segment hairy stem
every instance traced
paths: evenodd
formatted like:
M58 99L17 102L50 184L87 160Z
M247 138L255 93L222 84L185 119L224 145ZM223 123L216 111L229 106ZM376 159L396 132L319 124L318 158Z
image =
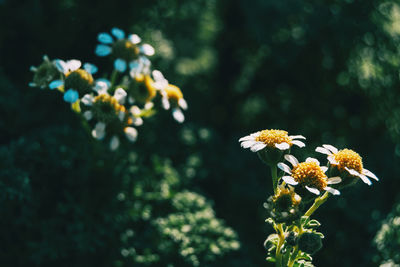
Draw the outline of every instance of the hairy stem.
M277 230L279 239L278 244L276 248L276 258L275 256L276 262L276 267L281 267L282 265L282 259L281 248L285 240L284 234L283 231L282 224L278 224L276 230Z
M307 212L303 215L308 217L312 215L318 208L320 206L327 200L329 196L329 192L326 191L322 196L315 199L313 204L307 211Z
M118 76L118 71L115 69L114 69L111 75L110 81L111 85L110 88L114 88L113 87L115 84L116 80Z
M274 194L278 193L277 192L278 179L277 172L277 167L276 165L272 165L271 168L271 173L273 186Z

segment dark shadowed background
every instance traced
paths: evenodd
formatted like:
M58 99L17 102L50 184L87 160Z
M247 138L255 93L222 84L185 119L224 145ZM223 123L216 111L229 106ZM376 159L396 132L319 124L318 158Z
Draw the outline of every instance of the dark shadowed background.
M127 225L122 216L130 208L119 204L115 197L125 182L123 173L130 168L129 160L140 161L141 170L132 170L136 177L161 176L166 172L178 172L180 188L186 188L205 196L213 205L216 215L237 233L241 248L207 265L214 266L268 266L263 242L272 229L264 222L267 215L262 205L272 192L269 172L253 152L239 148L238 138L259 130L275 128L307 136L306 148L294 152L301 160L308 156L320 157L313 151L317 145L326 144L354 149L363 157L364 166L381 178L370 187L362 183L343 191L341 196L332 198L314 215L322 224L321 230L325 235L324 248L313 257L315 266L377 266L380 258L372 241L383 220L399 197L400 127L400 2L341 0L311 1L227 0L103 1L71 0L50 1L30 0L2 0L0 4L0 218L0 261L2 266L138 266L126 260L113 265L121 255L121 239L115 236ZM98 32L108 31L114 26L136 34L156 48L156 55L152 57L153 66L162 71L169 80L181 88L189 105L184 124L178 125L167 112L161 111L140 128L137 144L125 143L118 153L110 153L85 134L77 118L57 92L27 87L33 76L28 67L40 64L44 53L51 58L76 59L96 64L105 72L110 65L107 59L95 57L94 52ZM146 253L149 235L142 235L131 242ZM172 256L158 266L171 262L178 266L188 264ZM135 232L144 232L147 222L132 226ZM168 215L160 204L152 214ZM148 206L137 207L141 212Z

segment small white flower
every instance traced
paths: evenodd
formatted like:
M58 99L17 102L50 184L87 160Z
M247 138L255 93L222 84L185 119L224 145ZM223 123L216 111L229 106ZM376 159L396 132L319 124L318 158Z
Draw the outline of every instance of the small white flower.
M107 56L111 54L116 58L114 62L114 67L117 71L121 72L125 72L128 66L133 67L133 62L135 62L137 57L143 61L142 57L154 55L154 49L151 45L147 44L140 44L141 39L137 34L132 34L126 37L125 33L123 30L114 27L111 31L111 35L108 33L100 33L98 36L98 40L100 44L96 46L95 52L98 56L102 57ZM144 69L144 65L140 67Z
M256 132L244 137L240 138L239 141L243 148L249 148L253 152L257 152L267 147L272 148L276 148L283 151L287 150L293 145L300 147L304 147L305 145L304 143L295 139L307 139L301 135L295 135L289 136L287 132L282 130L277 130L271 129L273 130L265 130Z
M378 177L370 171L364 168L363 167L362 159L359 154L354 151L349 149L345 149L339 150L335 147L331 145L324 144L322 147L317 147L316 150L318 152L327 155L327 159L331 166L335 166L339 171L345 171L352 176L359 177L365 184L371 185L372 183L368 177L379 181Z
M339 195L340 193L338 190L328 186L328 185L332 184L336 184L341 182L341 177L334 177L328 178L325 173L327 168L323 166L321 167L318 160L313 158L307 158L305 162L299 163L297 159L292 155L287 154L283 157L292 164L292 169L284 163L278 163L278 168L290 175L283 176L282 179L285 182L293 186L299 185L303 187L313 194L319 195L322 190L327 191L335 195Z

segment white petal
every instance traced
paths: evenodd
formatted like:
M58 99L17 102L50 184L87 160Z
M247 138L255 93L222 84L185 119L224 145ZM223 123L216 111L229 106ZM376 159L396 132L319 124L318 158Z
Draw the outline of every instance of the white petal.
M65 61L59 59L55 59L57 60L53 60L55 61L55 65L59 71L65 74L68 72L67 65Z
M120 142L118 137L117 136L113 136L110 141L110 150L115 151L119 146Z
M288 154L287 153L284 157L285 159L291 163L293 167L297 165L299 163L297 159L297 158L292 155Z
M75 103L79 98L79 94L77 90L72 89L68 89L64 94L63 97L64 101L68 102L69 103Z
M305 145L303 142L296 140L292 140L292 144L293 144L301 148L306 146Z
M140 43L141 42L141 38L136 34L133 34L129 35L128 39L129 39L131 43L136 44Z
M111 32L117 39L121 39L125 38L125 34L124 31L118 28L114 27L115 28L112 28Z
M119 111L118 117L121 122L124 121L126 113L125 112L121 110L122 111Z
M330 163L330 164L335 165L339 165L339 164L334 158L332 155L329 155L327 158Z
M98 68L94 65L89 63L85 63L83 66L83 67L87 72L91 74L95 74L98 70Z
M253 152L257 152L265 148L266 146L267 145L261 142L257 142L252 146L251 146L250 150Z
M181 98L178 100L178 105L184 110L186 110L188 108L187 101L186 103L185 99Z
M372 183L365 175L361 174L357 177L360 177L361 180L368 185L372 185Z
M91 94L86 94L82 97L81 101L84 105L91 106L93 104L94 98Z
M81 66L81 61L73 59L74 60L70 60L66 62L67 68L70 72L74 71L80 68Z
M170 103L168 97L162 97L162 105L165 110L168 110L170 107Z
M133 117L132 120L133 125L137 126L141 126L143 123L143 119L140 117Z
M340 177L336 176L334 177L328 178L327 183L328 184L337 184L341 182L342 180Z
M150 56L154 55L155 51L153 47L151 45L147 44L143 44L140 48L140 52L148 56Z
M321 192L317 189L306 186L304 187L310 192L314 194L319 195L320 193Z
M332 154L330 151L325 148L321 147L317 147L315 150L315 151L323 154L330 155Z
M153 70L152 73L152 75L154 79L154 81L162 81L166 80L163 75L159 70Z
M136 141L138 134L137 130L135 128L131 127L126 127L124 130L126 136L129 141L134 142Z
M277 166L278 168L285 172L289 174L291 174L291 168L287 165L284 163L278 163Z
M363 174L376 180L377 181L379 181L378 177L370 171L366 169L363 169L362 171L362 175Z
M184 122L185 117L184 116L183 112L180 109L176 108L174 110L173 108L172 114L175 120L180 123Z
M351 169L347 167L345 167L346 171L350 174L354 176L358 176L359 178L360 174L360 173L353 169Z
M114 98L116 98L119 103L122 104L123 104L127 95L127 94L125 90L121 88L117 88L114 93Z
M292 140L295 139L306 139L304 136L300 135L291 135L293 136L289 136Z
M325 166L321 166L322 171L325 173L328 169L329 168Z
M286 150L290 148L290 145L288 143L282 142L284 143L276 144L275 143L275 147L281 150Z
M154 107L154 103L152 102L148 102L144 105L144 109L147 110L149 110L153 108Z
M89 111L85 111L83 114L84 118L89 121L90 120L92 119L93 115L93 113L92 112L88 110Z
M258 142L254 140L247 140L249 141L244 141L241 143L241 147L246 148L248 148L256 144Z
M112 52L112 48L106 45L99 44L101 45L97 45L95 50L95 54L98 56L103 57L108 55Z
M31 82L27 85L30 87L35 87L38 85L35 83Z
M337 153L338 151L338 149L333 146L328 144L324 144L323 147L327 149L333 153Z
M284 176L282 177L283 181L284 181L288 184L292 185L296 185L299 183L295 181L293 177L289 176Z
M107 33L101 33L99 34L98 35L98 41L104 44L109 44L113 43L113 39L112 36Z
M249 135L247 136L245 136L239 139L239 142L246 141L255 140L255 138L253 136Z
M98 122L95 126L95 127L92 131L92 135L95 139L100 140L104 138L105 134L105 130L106 124L102 122Z
M56 80L52 81L49 85L49 88L52 89L58 88L59 87L63 85L65 83L61 80Z
M327 186L327 187L324 188L324 189L334 195L340 195L340 191L338 191L338 190Z
M127 64L125 60L119 58L114 61L114 67L117 71L121 72L125 72L125 71L127 68Z
M308 157L305 162L314 162L318 164L319 166L320 164L320 163L317 159L310 157Z
M141 111L139 107L135 105L133 106L129 109L133 116L135 116L135 117L140 115L141 113Z
M102 94L108 94L107 92L109 87L107 83L104 81L96 81L96 83L94 89L99 95Z
M30 71L35 72L39 69L38 68L34 66L31 66L30 69Z

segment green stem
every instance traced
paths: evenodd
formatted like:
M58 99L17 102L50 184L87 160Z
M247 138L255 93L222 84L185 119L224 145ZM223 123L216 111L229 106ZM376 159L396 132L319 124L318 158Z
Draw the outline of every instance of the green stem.
M318 208L320 206L327 200L329 196L329 192L325 192L321 197L316 198L313 204L307 211L307 212L303 215L308 217L312 215Z
M293 248L295 248L293 254L292 254L288 263L288 267L292 267L294 264L297 257L297 255L299 251L298 245L297 245Z
M114 69L111 75L110 81L111 85L110 88L113 88L114 85L118 76L118 71Z
M271 168L271 173L273 185L274 194L278 193L277 192L278 177L277 174L277 165L272 165Z
M285 240L284 234L283 233L282 224L278 224L277 226L277 230L279 238L279 240L276 249L276 258L275 256L276 262L276 267L281 267L282 265L282 259L281 248Z

